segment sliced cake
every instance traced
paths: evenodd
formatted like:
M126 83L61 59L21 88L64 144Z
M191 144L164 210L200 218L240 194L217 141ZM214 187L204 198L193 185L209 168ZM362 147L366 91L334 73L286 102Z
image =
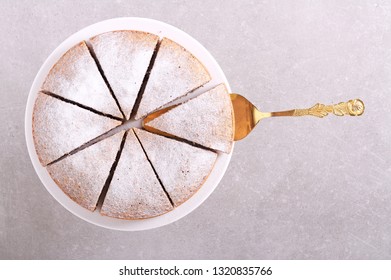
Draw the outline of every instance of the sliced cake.
M89 40L96 56L109 83L126 117L129 117L139 92L143 80L146 73L155 48L159 38L158 36L145 32L126 30L109 32L98 35Z
M217 157L216 153L211 151L202 149L176 140L161 136L139 129L134 129L145 151L159 178L175 206L179 206L197 192L209 175L213 167Z
M120 158L101 209L101 214L112 217L123 219L142 219L154 217L165 213L173 209L168 197L156 176L144 152L133 131L129 130L127 135L125 144Z
M211 78L207 70L200 61L184 48L178 44L166 38L164 38L161 42L157 55L144 92L135 118L139 119L145 116L151 112L180 97L185 95L208 82Z
M61 160L48 166L47 169L50 175L56 183L63 191L67 195L78 204L91 211L95 210L99 197L107 179L120 147L121 142L124 132L121 132L103 140Z
M92 139L102 134L116 126L122 124L119 121L105 117L50 96L43 93L39 93L35 102L33 113L32 128L34 144L37 154L42 165L44 166Z
M161 115L144 124L144 127L148 130L159 131L169 135L190 141L211 149L218 150L227 153L231 151L234 136L233 123L233 112L231 100L227 90L224 84L220 84L214 88L184 103L173 108Z
M100 73L97 66L84 41L83 41L66 52L57 62L52 68L46 78L40 90L49 92L91 108L101 112L107 114L121 118L123 117L103 78Z

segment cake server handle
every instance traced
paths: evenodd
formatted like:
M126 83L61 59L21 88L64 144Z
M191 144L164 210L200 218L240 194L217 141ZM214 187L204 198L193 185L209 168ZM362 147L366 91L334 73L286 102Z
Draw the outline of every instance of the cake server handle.
M359 99L355 99L345 102L341 102L337 104L331 105L326 105L318 103L311 107L307 109L295 109L287 111L273 112L269 113L270 117L289 116L313 116L317 117L322 118L330 114L333 114L337 116L343 116L347 115L352 116L359 116L363 114L365 109L364 103Z

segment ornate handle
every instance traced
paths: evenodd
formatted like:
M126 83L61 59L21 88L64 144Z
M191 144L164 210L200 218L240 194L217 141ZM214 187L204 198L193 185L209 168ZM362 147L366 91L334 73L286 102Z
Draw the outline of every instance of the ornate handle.
M343 102L333 105L326 105L318 103L310 108L306 109L296 109L288 111L279 112L275 112L271 113L271 117L278 116L313 116L317 117L322 118L326 116L331 113L337 116L343 116L347 115L354 116L359 116L363 114L365 109L364 103L359 99L354 99L347 102Z

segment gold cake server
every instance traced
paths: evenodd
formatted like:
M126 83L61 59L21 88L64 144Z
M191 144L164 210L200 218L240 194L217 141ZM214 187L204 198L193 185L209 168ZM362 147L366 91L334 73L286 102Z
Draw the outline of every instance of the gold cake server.
M351 100L332 105L326 105L318 103L307 109L296 109L285 111L264 113L260 111L249 101L244 97L238 94L232 93L230 96L232 102L234 114L235 127L234 140L236 141L245 138L255 127L261 119L271 117L292 116L290 117L311 116L322 118L330 114L333 114L337 116L359 116L363 114L365 107L363 101L356 99ZM142 124L145 129L155 133L167 136L172 136L168 134L150 127L144 126L150 121L178 105L173 105L150 114L143 120Z
M249 101L244 97L238 94L230 94L231 99L234 111L235 125L235 130L234 139L235 141L243 139L251 132L261 119L272 117L290 116L294 117L305 116L312 116L322 118L329 114L333 114L337 116L343 116L347 115L352 116L359 116L363 114L365 107L363 102L359 99L355 99L333 105L326 105L318 103L307 109L296 109L285 111L265 113L260 111Z

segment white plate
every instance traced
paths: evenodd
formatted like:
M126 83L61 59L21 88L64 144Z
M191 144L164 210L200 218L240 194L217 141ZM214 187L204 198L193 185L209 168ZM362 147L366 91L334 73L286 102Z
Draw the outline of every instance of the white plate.
M227 80L223 72L217 63L208 51L198 42L186 33L172 26L162 22L154 20L142 18L116 18L97 23L89 26L73 34L57 47L44 63L36 76L29 93L25 116L25 134L29 154L34 167L40 179L50 194L63 206L72 213L90 223L110 229L129 231L144 230L159 227L173 222L185 216L198 207L211 194L218 184L223 176L229 163L232 152L228 154L219 153L215 166L207 180L198 192L185 203L164 215L149 219L129 221L112 218L100 215L98 211L91 212L80 206L63 193L61 189L57 186L50 176L45 168L41 166L35 150L32 135L32 118L33 106L38 92L46 76L51 68L64 53L73 46L83 40L87 40L91 37L104 32L124 29L144 31L169 38L183 46L197 57L205 66L210 72L212 79L207 86L202 89L204 91L220 83L225 83L229 91L231 91Z

